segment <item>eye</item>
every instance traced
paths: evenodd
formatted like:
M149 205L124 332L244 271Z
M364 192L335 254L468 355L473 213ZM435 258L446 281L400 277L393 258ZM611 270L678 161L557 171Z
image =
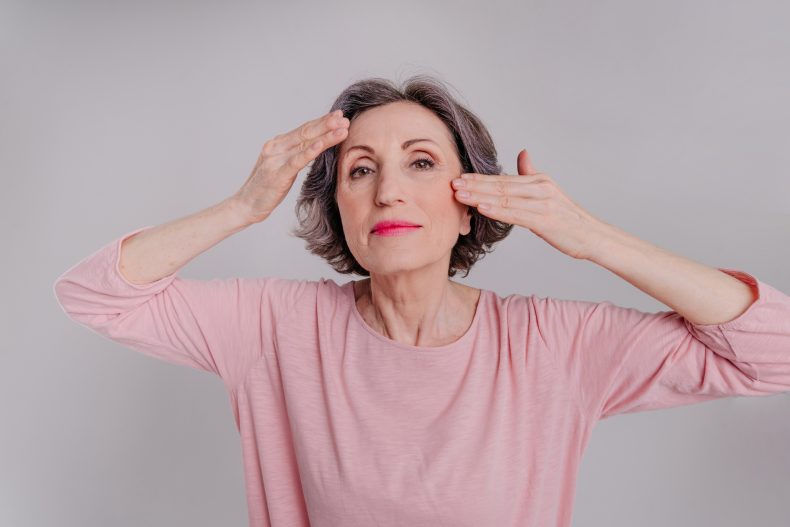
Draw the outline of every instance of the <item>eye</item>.
M424 168L428 169L433 167L435 163L431 160L427 158L421 158L417 160L416 160L413 164L424 162L428 165Z
M350 179L356 179L358 178L354 176L361 170L370 170L366 167L362 166L356 168L350 172ZM358 176L361 177L363 176Z
M435 166L435 162L430 159L426 158L420 158L411 163L414 165L420 163L425 163L425 165L419 165L421 166L420 170L429 170ZM358 179L359 177L363 177L366 173L359 176L355 175L361 170L370 170L369 168L362 166L356 168L351 171L349 177L352 179Z

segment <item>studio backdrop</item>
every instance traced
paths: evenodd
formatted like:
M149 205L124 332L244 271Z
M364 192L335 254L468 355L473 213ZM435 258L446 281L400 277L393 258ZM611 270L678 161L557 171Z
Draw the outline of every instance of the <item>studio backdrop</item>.
M248 178L266 141L328 113L338 94L357 81L376 77L399 83L418 73L440 79L488 128L504 174L518 175L518 152L527 149L531 163L587 212L643 241L706 266L739 270L770 285L777 310L781 293L790 292L790 133L790 67L790 8L782 2L357 2L6 2L0 4L0 163L4 245L2 318L5 340L0 371L0 525L17 526L246 525L252 523L239 432L227 386L205 371L161 361L79 325L60 306L52 286L66 271L125 234L203 211L235 194ZM753 397L738 396L621 414L599 421L584 448L573 501L572 526L787 526L790 520L790 394L777 392ZM600 264L568 256L524 226L518 225L458 283L497 293L612 304L651 313L672 309ZM179 270L180 277L196 280L266 277L343 283L363 276L338 273L294 235L296 200L309 168L305 167L271 216L222 240ZM775 321L765 330L788 329L790 320ZM768 339L753 355L775 351Z

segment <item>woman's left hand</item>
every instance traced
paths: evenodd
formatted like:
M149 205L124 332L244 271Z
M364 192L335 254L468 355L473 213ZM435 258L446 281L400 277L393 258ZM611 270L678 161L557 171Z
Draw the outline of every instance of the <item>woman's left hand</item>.
M469 173L461 174L466 186L459 187L454 179L455 198L463 204L476 207L481 214L499 221L525 227L560 251L576 259L590 259L596 247L605 235L607 224L593 216L566 195L548 175L536 171L532 165L526 150L522 150L517 158L518 176L504 174L496 175ZM463 189L469 192L469 197L458 196ZM488 209L480 208L481 204L490 205Z

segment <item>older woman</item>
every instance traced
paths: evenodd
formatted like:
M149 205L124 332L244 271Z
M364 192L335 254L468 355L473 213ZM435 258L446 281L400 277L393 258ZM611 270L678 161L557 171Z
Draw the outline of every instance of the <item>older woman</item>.
M242 441L250 525L287 526L453 525L458 526L570 526L577 470L595 422L617 414L689 404L729 396L790 392L790 297L744 271L708 267L662 250L590 215L562 192L550 177L534 169L525 150L518 155L518 175L502 174L491 138L481 121L454 99L439 81L417 76L400 89L381 79L364 79L343 91L328 114L266 142L254 170L236 195L211 208L164 225L137 229L119 237L62 274L53 286L58 300L70 318L109 338L152 357L214 373L225 381ZM598 263L673 309L651 314L615 305L513 294L503 297L449 280L459 270L466 271L515 225L525 227L568 256ZM296 205L301 224L295 233L338 272L368 276L360 281L257 279L187 280L176 274L188 261L230 235L267 218L291 188L298 171L313 161Z

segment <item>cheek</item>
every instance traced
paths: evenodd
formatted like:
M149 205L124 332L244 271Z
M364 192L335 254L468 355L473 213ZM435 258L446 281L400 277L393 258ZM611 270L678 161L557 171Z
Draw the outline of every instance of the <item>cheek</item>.
M419 201L421 207L432 216L437 223L444 223L455 222L468 208L468 204L463 203L456 199L454 190L448 182L444 181L425 196L432 196L431 200Z
M422 202L422 208L431 219L435 229L440 232L451 231L455 230L468 209L468 205L462 203L456 200L452 191L442 191L443 195L427 202Z
M342 195L338 195L337 204L341 222L347 244L351 246L359 244L357 243L368 234L365 230L365 226L369 220L368 215L368 209L353 200L348 199L344 199Z
M456 213L456 215L461 215L465 213L469 209L469 205L458 200L455 193L454 189L450 188L449 193L449 197L450 205L447 207Z

